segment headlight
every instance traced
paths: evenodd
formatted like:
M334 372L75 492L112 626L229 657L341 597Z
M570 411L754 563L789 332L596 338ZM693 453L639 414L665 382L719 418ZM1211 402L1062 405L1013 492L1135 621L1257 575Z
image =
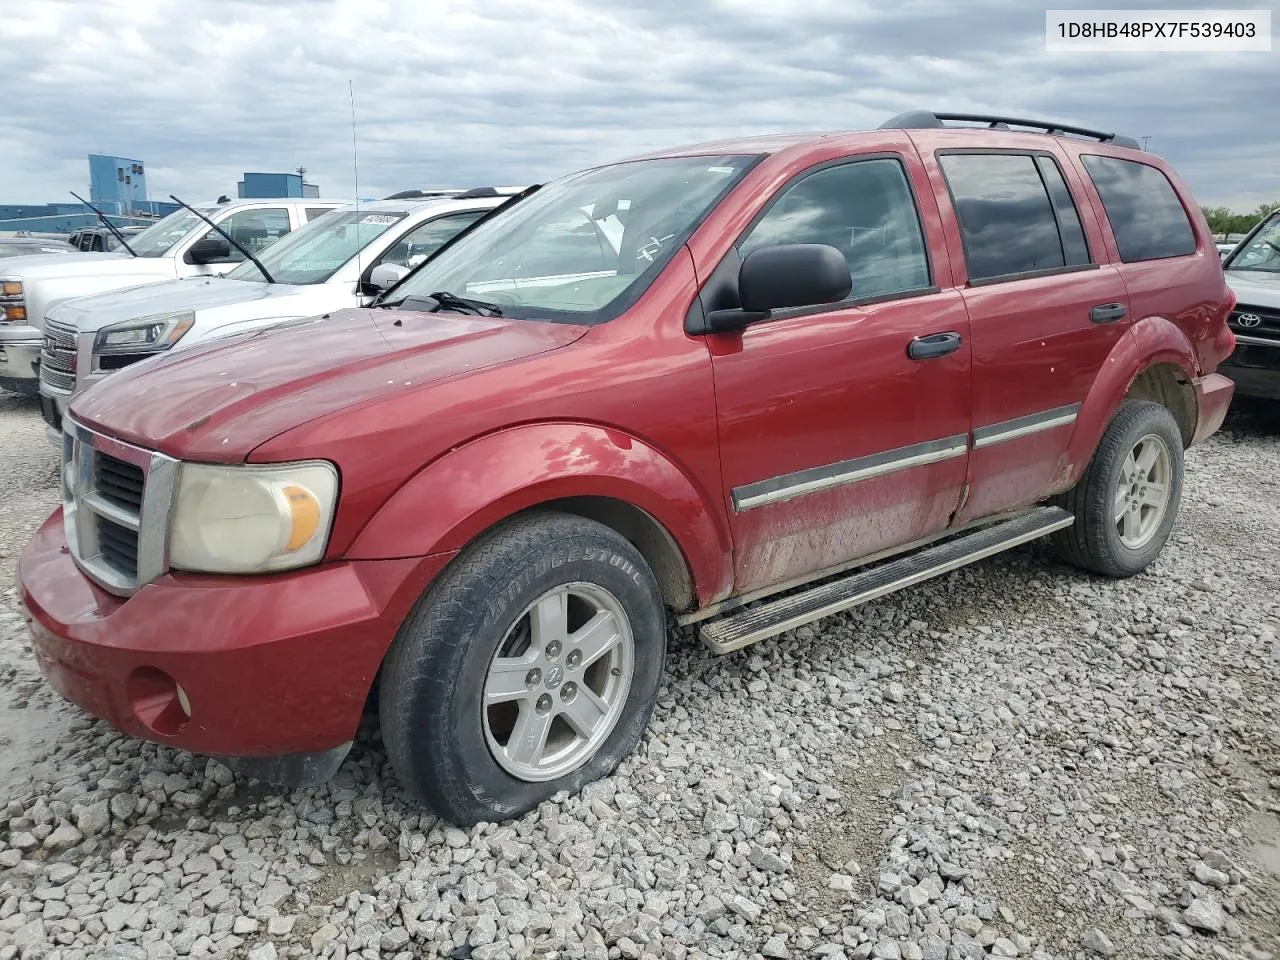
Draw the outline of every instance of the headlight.
M336 507L338 476L335 465L321 460L266 466L221 466L185 463L180 468L170 538L170 566L182 570L213 573L259 573L294 568L318 562L323 556Z
M24 288L22 280L12 279L0 280L0 323L7 322L25 322L27 317L24 299Z
M190 311L137 318L100 329L95 338L94 352L99 354L148 352L168 349L182 337L195 323L195 313Z

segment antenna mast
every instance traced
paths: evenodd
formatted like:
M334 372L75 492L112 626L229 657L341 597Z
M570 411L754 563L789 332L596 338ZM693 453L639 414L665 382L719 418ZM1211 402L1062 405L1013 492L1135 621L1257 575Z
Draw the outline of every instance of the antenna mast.
M353 171L353 185L355 196L355 235L357 247L356 255L357 277L356 289L358 297L363 288L363 283L361 267L361 257L362 249L360 231L358 171L358 160L356 118L353 87L353 82L348 80L351 112L352 137Z

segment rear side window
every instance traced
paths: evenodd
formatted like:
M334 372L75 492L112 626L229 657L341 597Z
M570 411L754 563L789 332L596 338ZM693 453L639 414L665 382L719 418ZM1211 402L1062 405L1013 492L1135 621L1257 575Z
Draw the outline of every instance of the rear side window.
M846 258L852 276L852 299L881 297L929 288L930 277L925 245L915 205L901 162L891 159L871 159L822 168L787 187L739 245L742 257L759 248L794 243L820 243L836 247Z
M1196 252L1196 238L1187 214L1167 177L1157 168L1138 162L1096 155L1082 155L1082 160L1098 191L1117 242L1121 260L1125 263L1188 255Z
M1053 158L1046 156L1037 156L1036 163L1049 195L1058 223L1065 261L1068 266L1091 263L1086 241L1076 207L1061 172Z
M947 154L939 157L960 223L970 281L988 280L1088 264L1090 260L1076 209L1060 172L1051 158L1019 154Z

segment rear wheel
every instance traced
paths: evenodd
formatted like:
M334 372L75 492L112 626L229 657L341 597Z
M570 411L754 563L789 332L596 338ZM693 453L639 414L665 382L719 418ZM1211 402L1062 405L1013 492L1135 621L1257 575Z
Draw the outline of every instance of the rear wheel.
M1108 427L1081 482L1061 498L1059 503L1075 515L1074 525L1052 536L1060 556L1071 564L1112 577L1129 577L1146 568L1162 550L1176 519L1183 481L1183 449L1178 425L1166 408L1150 401L1124 401Z
M561 790L573 791L609 772L633 749L649 720L660 683L665 651L665 618L656 582L639 552L610 528L570 515L543 513L522 518L488 534L465 551L428 591L397 637L383 671L380 708L383 736L392 762L405 785L442 816L458 824L515 817Z

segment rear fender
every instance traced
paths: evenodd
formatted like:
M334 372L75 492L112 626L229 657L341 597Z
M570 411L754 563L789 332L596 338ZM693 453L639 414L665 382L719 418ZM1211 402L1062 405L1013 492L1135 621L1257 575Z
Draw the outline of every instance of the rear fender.
M1170 364L1178 368L1189 381L1197 376L1197 363L1192 344L1177 326L1162 316L1150 316L1133 323L1119 339L1104 362L1080 410L1059 473L1062 481L1056 485L1059 491L1068 489L1079 481L1090 461L1111 419L1138 376L1156 364Z
M598 497L621 501L644 511L666 530L679 549L688 568L697 600L703 605L728 595L732 585L731 542L720 511L683 471L656 449L621 431L583 423L538 423L508 429L473 440L426 466L389 498L359 535L347 555L354 559L380 559L423 556L457 551L486 530L518 512L553 501L572 498Z

